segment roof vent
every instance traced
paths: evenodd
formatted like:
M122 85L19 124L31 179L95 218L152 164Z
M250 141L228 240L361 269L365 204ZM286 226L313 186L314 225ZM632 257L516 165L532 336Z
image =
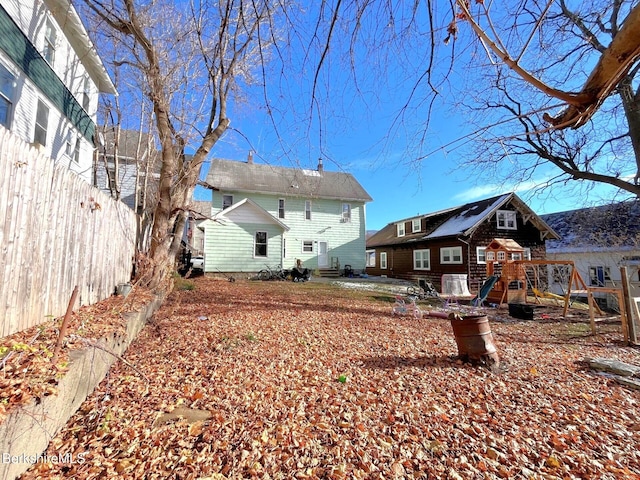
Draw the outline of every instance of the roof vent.
M253 152L251 149L248 154L247 163L249 164L253 164Z
M322 158L319 158L318 161L318 166L317 168L318 172L323 172L323 163Z

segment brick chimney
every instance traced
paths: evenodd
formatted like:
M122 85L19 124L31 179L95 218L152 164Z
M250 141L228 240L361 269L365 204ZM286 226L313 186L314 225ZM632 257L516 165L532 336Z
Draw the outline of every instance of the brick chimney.
M319 158L318 160L318 164L317 171L319 172L323 172L323 163L322 158Z
M253 164L253 151L250 150L248 154L247 163L249 164Z

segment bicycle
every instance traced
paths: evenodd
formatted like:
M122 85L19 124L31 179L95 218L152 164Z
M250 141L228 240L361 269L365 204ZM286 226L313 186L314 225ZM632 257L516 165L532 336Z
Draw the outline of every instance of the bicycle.
M418 298L419 300L423 300L429 298L439 298L440 296L434 286L429 282L425 282L425 289L420 286L412 285L407 288L407 294L414 297Z
M267 267L258 272L258 279L263 281L270 280L275 280L282 281L286 280L287 276L290 275L288 271L282 269L281 265L279 264L272 268L268 265L264 265Z

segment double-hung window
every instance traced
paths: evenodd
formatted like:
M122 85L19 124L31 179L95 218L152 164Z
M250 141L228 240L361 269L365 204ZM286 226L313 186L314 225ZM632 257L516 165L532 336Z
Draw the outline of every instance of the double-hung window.
M462 247L445 247L440 249L440 264L462 264Z
M46 22L44 44L43 52L43 56L49 65L53 66L55 58L55 52L57 35L56 28L53 21L49 18L47 18Z
M421 228L421 223L420 219L413 219L412 222L412 233L420 232Z
M476 253L477 263L480 264L486 264L486 247L476 247Z
M278 218L283 219L285 218L285 199L279 199L278 202Z
M425 249L423 250L414 250L413 254L414 264L414 270L430 270L430 249Z
M48 121L49 109L45 103L40 100L38 100L36 116L36 122L34 132L34 143L37 143L43 146L47 145L47 137Z
M497 229L517 230L516 212L507 210L498 210L496 215L497 219Z
M305 203L305 220L311 220L312 203L311 200L306 200Z
M342 205L342 221L346 223L350 222L351 220L351 204L345 203L343 204Z
M381 252L380 255L380 268L383 269L387 269L387 253L385 252Z
M367 250L366 253L366 267L375 267L376 265L376 261L375 250Z
M223 210L232 206L233 204L233 196L231 195L223 195L222 202L222 208Z
M16 77L0 63L0 124L9 130L11 121L13 108L14 94L16 86Z
M255 233L255 237L254 256L257 257L267 257L267 231L258 231Z
M302 245L302 252L307 253L313 253L314 249L314 241L310 240L303 240Z
M405 226L404 222L403 222L396 224L397 228L397 235L398 237L402 237L405 236Z

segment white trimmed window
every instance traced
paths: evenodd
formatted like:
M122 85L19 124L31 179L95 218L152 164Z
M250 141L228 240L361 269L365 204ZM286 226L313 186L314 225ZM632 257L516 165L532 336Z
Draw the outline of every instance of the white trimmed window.
M343 204L342 205L342 222L347 223L351 221L351 204L345 203Z
M397 224L397 235L398 237L402 237L405 236L405 226L404 222L402 222Z
M53 66L55 58L55 54L57 34L56 28L53 21L49 18L47 18L46 22L44 44L43 52L43 56L48 63Z
M75 163L79 163L80 161L81 147L81 138L79 135L75 140L75 145L72 159Z
M91 89L89 76L85 75L83 80L83 84L82 101L83 108L87 113L89 112L91 96L90 98Z
M516 212L507 210L497 210L497 229L517 230Z
M531 260L531 250L529 247L525 247L524 249L524 253L523 258L525 260Z
M430 270L430 249L425 249L423 250L414 250L413 254L414 264L414 270Z
M366 253L366 266L369 267L375 267L376 263L375 250L367 250Z
M223 210L232 206L233 204L233 195L223 195L222 202L222 208Z
M440 264L462 264L462 247L445 247L440 249Z
M6 68L0 63L0 124L9 130L11 123L13 108L14 94L16 86L16 77Z
M420 219L413 219L412 222L412 233L420 232L421 228L421 223Z
M302 252L307 253L313 253L314 249L314 242L311 240L303 240L302 245Z
M311 200L306 200L305 203L305 220L311 220L312 203Z
M485 261L488 262L494 262L495 260L495 252L492 251L488 252L485 251Z
M381 252L380 255L380 268L383 269L387 269L387 253L385 252Z
M49 113L49 109L45 103L40 100L38 100L36 116L36 122L34 132L34 143L37 143L45 147L47 143L48 117Z
M486 247L476 247L476 253L477 263L480 264L486 264Z
M506 259L506 252L502 251L498 251L497 254L497 261L502 262L504 262Z
M258 231L255 233L255 237L254 256L257 257L267 257L267 231Z
M283 219L285 218L285 199L279 199L278 202L278 218Z

